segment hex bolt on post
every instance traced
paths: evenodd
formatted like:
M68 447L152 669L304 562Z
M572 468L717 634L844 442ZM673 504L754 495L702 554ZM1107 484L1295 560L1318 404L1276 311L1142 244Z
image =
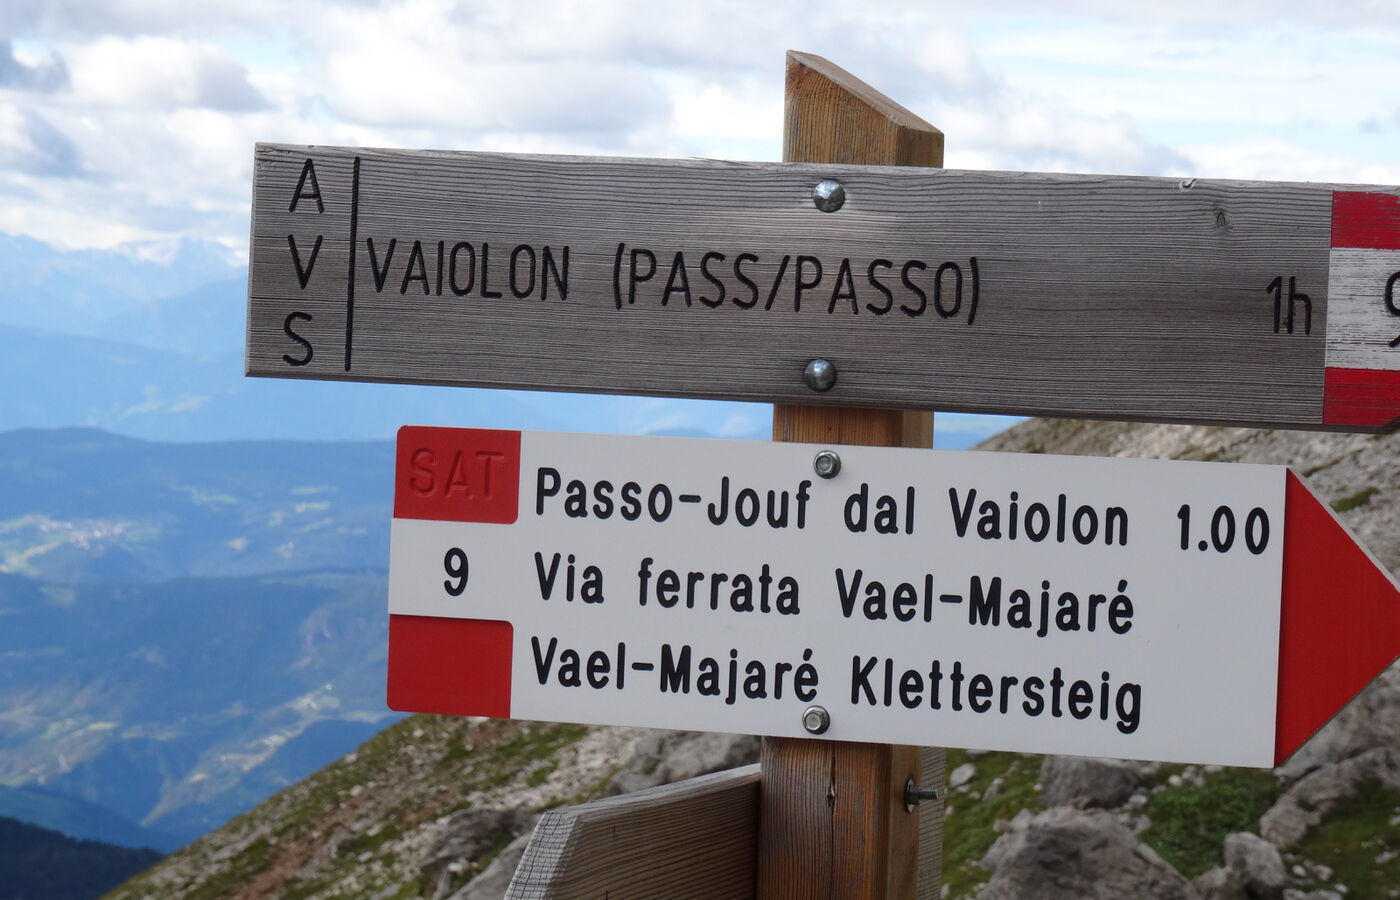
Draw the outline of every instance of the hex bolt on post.
M835 477L841 469L841 459L835 451L829 450L822 450L815 455L813 461L814 472L823 479L830 479Z
M826 732L830 725L830 715L824 707L817 705L813 705L805 709L802 715L803 728L812 735L820 735Z

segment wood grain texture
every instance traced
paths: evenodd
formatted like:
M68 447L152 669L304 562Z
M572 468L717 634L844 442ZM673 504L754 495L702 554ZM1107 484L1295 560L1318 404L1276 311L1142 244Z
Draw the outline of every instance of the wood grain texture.
M256 149L246 371L257 375L703 397L882 408L931 409L1293 427L1319 427L1328 316L1331 185L950 171L904 166L550 157L261 145ZM1281 277L1311 298L1311 331L1275 332L1272 281ZM832 360L840 373L832 391L816 396L803 384L802 367L815 356ZM841 180L849 196L842 210L822 213L811 202L812 187L827 176ZM1382 270L1355 287L1388 326ZM804 134L816 139L857 118L849 109ZM905 127L876 109L866 113L890 131ZM316 173L317 195L301 179L310 160ZM849 158L849 149L833 138L828 151ZM1387 361L1400 350L1377 345Z
M920 862L920 809L911 814L902 802L906 781L922 777L922 753L914 747L766 738L762 747L763 806L758 889L759 900L820 897L914 899L924 869L936 894L939 881L938 869ZM784 159L789 161L850 162L877 165L903 164L936 167L942 164L942 133L829 62L806 54L788 54L785 99ZM932 413L777 404L774 410L774 440L923 447L932 446Z
M573 898L635 900L743 900L754 896L759 800L759 767L750 766L546 813L538 823L505 896L509 900L569 900Z
M920 786L938 789L941 795L935 800L925 800L919 805L918 874L917 900L941 900L941 887L942 851L946 794L946 754L943 748L921 747L921 776L915 780Z
M762 749L762 831L759 845L757 897L761 900L808 900L814 898L881 900L912 900L915 896L919 831L917 813L907 813L902 799L907 778L919 776L920 749L912 747L843 742L766 738Z
M1400 320L1391 307L1400 309L1400 250L1375 250L1347 248L1332 250L1329 290L1329 322L1326 360L1328 366L1390 370L1400 369L1400 349L1392 348L1389 342L1400 337Z
M850 73L821 56L789 50L786 69L784 132L784 160L789 162L844 163L863 165L942 167L944 136L940 130Z

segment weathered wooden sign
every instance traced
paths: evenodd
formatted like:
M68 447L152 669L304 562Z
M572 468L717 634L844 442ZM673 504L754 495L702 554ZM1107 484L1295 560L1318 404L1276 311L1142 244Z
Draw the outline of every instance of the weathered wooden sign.
M390 577L389 705L400 710L881 742L1262 766L1281 761L1400 653L1400 599L1395 584L1286 468L1265 466L411 427L399 431Z
M246 371L252 375L402 382L1306 428L1381 430L1400 416L1400 190L1325 185L1007 173L827 165L557 157L262 145L256 149ZM821 395L806 386L804 368L819 357L835 364L836 384Z

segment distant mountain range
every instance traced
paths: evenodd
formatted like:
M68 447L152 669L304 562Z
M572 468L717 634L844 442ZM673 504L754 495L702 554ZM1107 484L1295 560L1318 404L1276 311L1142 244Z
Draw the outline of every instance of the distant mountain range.
M9 785L43 785L48 791L107 807L128 819L188 841L366 739L394 717L383 705L385 647L384 576L367 572L179 580L148 587L114 584L63 586L11 577L0 579L0 612L6 623L0 647L0 779Z
M391 438L399 425L418 424L572 430L620 431L622 399L603 396L582 397L441 387L245 378L240 349L196 354L105 339L0 325L0 384L11 386L0 397L0 430L88 425L150 440L189 441L276 439L335 441ZM758 431L750 429L731 436L758 437Z
M395 718L383 703L387 547L392 475L392 444L264 443L189 445L152 444L88 429L0 433L0 788L0 812L87 837L167 849L191 839L346 751Z
M392 443L233 443L190 445L149 443L90 429L0 432L0 563L5 571L60 582L118 581L147 583L185 576L231 576L357 566L387 568L393 457Z

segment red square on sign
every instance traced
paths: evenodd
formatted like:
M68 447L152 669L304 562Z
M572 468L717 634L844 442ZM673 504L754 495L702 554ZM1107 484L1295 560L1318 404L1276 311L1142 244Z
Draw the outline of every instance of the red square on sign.
M397 711L510 718L511 692L512 626L509 622L401 615L390 615L387 690L387 705Z
M510 524L515 522L518 514L521 433L517 431L406 426L399 429L397 439L394 508L394 518Z

